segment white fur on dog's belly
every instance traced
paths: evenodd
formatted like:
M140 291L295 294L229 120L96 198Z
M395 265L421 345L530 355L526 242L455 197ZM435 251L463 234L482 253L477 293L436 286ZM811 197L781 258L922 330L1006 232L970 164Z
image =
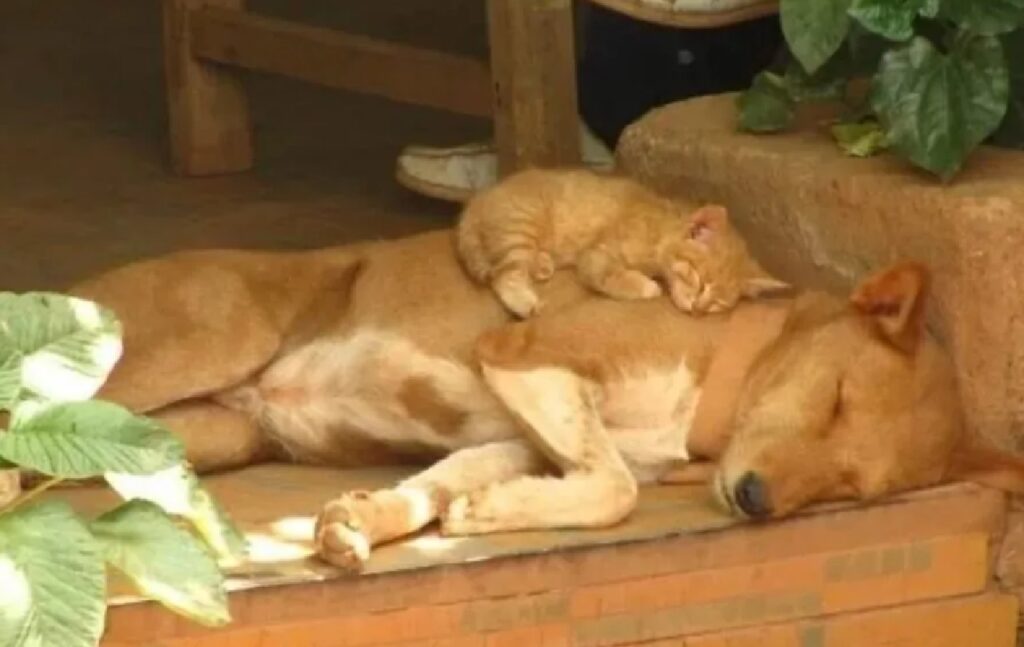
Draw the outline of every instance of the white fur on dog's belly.
M640 482L654 481L677 462L689 460L687 443L701 393L692 373L684 363L673 369L649 369L635 373L628 373L606 385L601 410L602 418L622 456Z
M355 436L398 446L411 443L436 449L439 453L514 436L516 428L476 375L463 364L425 353L401 336L383 330L365 329L347 337L319 340L285 356L273 364L261 375L256 388L260 401L253 412L270 435L278 440L289 453L302 460L330 460L333 449L342 445L337 435ZM444 403L464 413L464 421L458 430L437 430L408 414L399 397L402 388L411 379L427 380Z

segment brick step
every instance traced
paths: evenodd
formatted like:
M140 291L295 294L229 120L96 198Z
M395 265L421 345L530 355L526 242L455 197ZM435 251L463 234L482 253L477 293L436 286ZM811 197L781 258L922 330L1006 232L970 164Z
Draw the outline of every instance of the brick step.
M358 647L491 636L560 634L569 636L569 643L581 647L608 647L661 638L699 635L707 632L982 592L987 582L987 537L979 533L819 554L733 568L647 578L600 585L564 588L518 596L473 599L453 604L414 606L386 612L345 615L341 610L333 617L258 627L241 628L200 639L192 636L166 645L211 645L228 644L290 647L294 645L330 645Z
M628 638L604 644L648 647L875 647L883 645L887 647L1013 647L1016 635L1018 605L1015 597L1009 594L982 593L974 595L835 615L690 636L676 636L641 642ZM410 641L388 639L375 645L413 647L566 647L586 644L572 625L564 622L547 623L488 632ZM282 627L280 633L248 630L222 635L160 642L161 647L265 647L276 645L332 647L353 644L347 634L330 632L325 628Z
M713 634L643 643L642 647L966 647L1014 647L1016 629L1017 601L1013 595L986 593L969 597L888 608L875 611L843 614L830 617Z
M828 506L780 523L740 525L714 517L704 488L657 488L643 491L640 509L628 522L608 531L585 533L526 533L448 540L429 534L379 551L370 564L373 574L347 578L310 559L255 562L231 580L232 625L215 631L199 627L147 602L120 597L110 611L104 645L221 646L381 645L414 642L496 640L526 632L535 637L516 645L616 645L685 635L689 636L979 593L989 584L989 544L1005 522L1005 500L1001 494L973 486L954 486L921 492L869 506ZM312 509L337 489L338 473L268 467L226 475L215 485L220 498L253 539L267 542L271 529L294 524L294 510ZM260 497L259 483L279 488L280 497ZM69 493L80 508L90 508L89 493Z
M605 647L656 638L693 635L713 631L908 603L979 592L985 589L988 578L988 536L972 534L814 554L732 568L671 575L585 587L568 594L568 619L572 622L574 643L583 647Z

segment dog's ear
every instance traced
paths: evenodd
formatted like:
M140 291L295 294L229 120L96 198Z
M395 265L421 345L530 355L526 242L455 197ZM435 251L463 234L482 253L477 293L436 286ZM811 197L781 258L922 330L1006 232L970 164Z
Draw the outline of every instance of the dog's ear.
M988 446L981 441L973 441L964 447L958 450L952 459L950 467L946 476L948 481L969 481L1011 493L1024 494L1024 458Z
M856 288L849 299L855 310L869 318L879 333L896 347L906 352L914 352L923 332L926 302L929 285L929 273L922 264L908 262L897 265L869 277Z
M702 207L690 214L690 220L689 237L693 240L703 243L709 242L729 226L729 218L727 209L720 205L709 204Z

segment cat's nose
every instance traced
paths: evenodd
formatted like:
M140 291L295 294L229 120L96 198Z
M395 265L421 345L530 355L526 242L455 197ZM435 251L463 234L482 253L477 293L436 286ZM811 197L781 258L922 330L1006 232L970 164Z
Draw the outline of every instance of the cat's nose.
M754 472L746 472L737 483L734 488L734 500L738 508L750 518L758 519L771 516L773 510L770 499L767 485L761 477Z

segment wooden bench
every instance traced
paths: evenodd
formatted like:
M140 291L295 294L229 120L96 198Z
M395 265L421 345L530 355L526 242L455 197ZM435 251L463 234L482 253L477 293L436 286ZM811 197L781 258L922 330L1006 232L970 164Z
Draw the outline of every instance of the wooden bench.
M492 116L501 173L528 166L568 165L580 161L573 17L573 0L486 0L491 63L252 14L245 11L245 0L164 0L164 43L172 164L178 174L199 176L235 172L250 169L255 158L246 93L232 67L271 73L330 87L373 94L395 100L476 116ZM765 16L778 11L778 0L765 0L724 12L678 12L653 9L635 0L592 0L599 5L645 20L685 28L712 28Z
M579 160L572 0L487 0L491 65L477 60L252 14L245 11L244 0L164 0L164 45L172 163L176 173L198 176L243 171L253 166L254 148L245 90L231 67L273 73L330 87L374 94L396 100L478 116L493 116L501 169L509 170L529 164L548 165L571 164Z

